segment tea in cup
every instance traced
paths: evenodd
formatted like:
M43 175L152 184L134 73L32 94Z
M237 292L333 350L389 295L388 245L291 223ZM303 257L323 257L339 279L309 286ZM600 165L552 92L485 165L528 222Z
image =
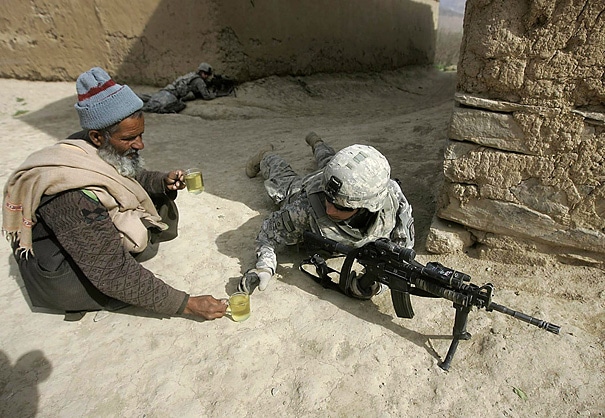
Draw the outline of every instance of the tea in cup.
M197 168L190 168L185 171L184 179L187 189L190 193L197 194L201 194L204 190L204 186L202 174L201 169Z
M229 305L227 309L227 314L229 314L234 321L239 322L244 321L249 318L250 314L250 295L245 292L234 292L229 298Z

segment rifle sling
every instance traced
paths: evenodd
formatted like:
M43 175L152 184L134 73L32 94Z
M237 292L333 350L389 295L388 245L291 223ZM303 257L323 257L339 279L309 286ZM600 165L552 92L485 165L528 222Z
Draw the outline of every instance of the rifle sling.
M347 283L334 283L328 273L335 273L342 277L340 272L329 267L323 258L316 254L300 262L299 270L309 276L324 288L335 290L345 295L350 296L346 291ZM415 296L433 298L440 298L438 296L419 288L415 287L409 287L406 292ZM305 265L314 265L317 273L318 274L314 274L304 268ZM348 266L344 264L343 269Z
M311 277L312 279L323 287L327 289L335 290L341 293L346 294L339 286L338 283L333 282L329 275L330 272L336 273L340 275L340 272L329 267L326 263L324 259L317 255L316 255L304 260L300 264L299 269L304 273ZM306 265L313 265L316 269L317 275L312 273L308 271L303 267Z

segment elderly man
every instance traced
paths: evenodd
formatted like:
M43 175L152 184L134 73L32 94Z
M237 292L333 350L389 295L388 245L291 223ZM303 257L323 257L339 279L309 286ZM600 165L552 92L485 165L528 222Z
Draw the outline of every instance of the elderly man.
M178 113L187 107L185 102L197 99L209 100L228 95L234 92L235 82L224 77L220 76L213 76L213 68L207 63L203 62L198 67L197 71L188 73L176 79L176 80L152 95L138 95L144 102L143 111L153 113Z
M285 246L302 243L304 231L310 231L349 246L358 247L380 238L390 238L395 244L411 249L414 244L414 226L411 207L404 195L397 181L390 178L390 166L386 158L373 147L365 145L352 145L337 152L312 131L306 138L307 145L311 146L319 169L315 172L302 177L295 173L289 164L273 152L273 145L267 145L247 162L246 175L252 178L261 172L265 180L265 187L269 195L280 208L266 218L256 239L257 268L248 271L241 280L239 289L251 292L257 284L261 291L266 289L277 266L276 251ZM368 299L368 294L353 294L362 299ZM374 294L381 289L377 284L372 290Z
M21 275L33 306L70 313L100 310L114 310L130 305L142 307L161 314L172 315L186 314L211 319L222 317L226 313L227 303L209 295L191 296L168 285L138 263L155 255L158 243L176 237L178 214L174 201L177 191L184 188L182 169L164 173L145 170L139 153L143 148L144 117L141 108L143 103L128 86L117 84L103 69L95 67L79 76L76 83L78 101L75 105L83 130L56 144L31 154L10 177L4 189L3 230L10 238Z

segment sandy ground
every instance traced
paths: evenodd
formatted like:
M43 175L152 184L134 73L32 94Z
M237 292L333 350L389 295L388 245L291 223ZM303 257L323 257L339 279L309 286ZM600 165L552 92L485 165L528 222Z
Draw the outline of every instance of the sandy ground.
M479 259L474 253L439 256L425 253L424 246L441 178L441 164L455 87L455 74L416 68L378 74L269 78L240 86L236 97L193 103L180 115L147 115L144 154L149 168L164 170L202 165L207 190L199 196L181 192L177 201L181 214L180 236L161 246L159 255L144 264L170 284L187 292L225 297L236 289L239 276L254 263L253 241L263 217L273 208L260 178L248 179L244 173L245 162L259 144L269 141L303 174L314 169L312 155L303 138L313 129L338 149L354 143L372 144L386 155L415 210L418 262L437 261L471 275L474 284L493 283L497 290L494 301L561 326L558 336L498 313L473 310L467 327L473 339L462 342L448 373L437 366L449 347L454 311L449 301L414 297L415 319L396 319L388 291L364 303L320 287L296 269L306 251L294 249L281 255L277 278L266 291L252 294L252 316L240 324L226 318L206 322L177 317L166 319L133 307L117 313L90 313L78 322L65 322L62 315L32 311L8 245L0 247L0 298L4 315L0 328L0 417L197 417L201 416L408 417L502 417L603 416L605 383L605 274L601 269L545 263L539 266L512 265ZM0 177L1 184L28 154L78 130L74 83L47 83L0 80ZM150 87L138 87L138 92L153 91Z

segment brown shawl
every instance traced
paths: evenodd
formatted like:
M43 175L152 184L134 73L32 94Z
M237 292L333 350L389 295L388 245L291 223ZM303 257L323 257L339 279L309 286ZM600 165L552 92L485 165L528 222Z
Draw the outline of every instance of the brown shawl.
M32 227L36 222L35 213L43 195L52 195L69 190L87 189L94 192L102 204L106 207L115 226L120 231L125 248L132 252L141 252L146 248L148 236L147 227L153 225L163 230L167 229L167 225L162 222L148 194L136 180L120 175L115 168L101 159L93 145L83 140L73 140L67 139L31 154L21 166L11 175L4 188L3 217L2 231L13 241L18 240L19 248L28 252L32 250Z

